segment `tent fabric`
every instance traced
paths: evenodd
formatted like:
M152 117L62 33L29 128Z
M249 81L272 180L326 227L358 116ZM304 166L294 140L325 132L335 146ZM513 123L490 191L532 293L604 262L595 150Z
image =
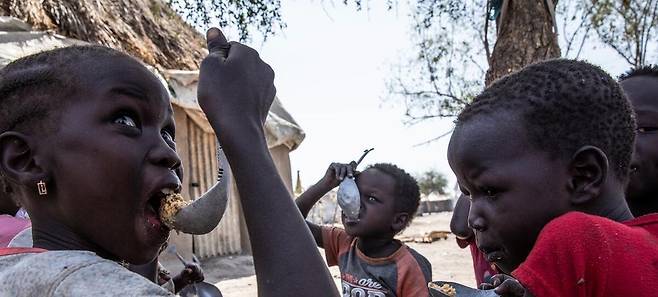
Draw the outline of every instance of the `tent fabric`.
M185 109L190 118L202 127L205 131L212 132L212 129L207 121L207 119L199 107L196 95L196 91L198 83L198 71L176 70L164 70L163 74L169 84L170 90L172 93L172 103ZM305 138L305 133L283 106L278 97L275 97L265 123L266 139L270 148L280 145L284 145L291 151L297 148Z

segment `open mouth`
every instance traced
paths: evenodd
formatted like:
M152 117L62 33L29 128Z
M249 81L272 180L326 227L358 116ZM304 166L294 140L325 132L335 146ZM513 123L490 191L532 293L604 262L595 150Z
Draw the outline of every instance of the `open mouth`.
M485 256L486 260L491 263L495 263L504 260L504 253L502 249L483 247L484 248L480 248L480 249Z
M342 220L345 225L349 225L352 226L357 224L360 220L360 218L351 218L347 216L343 213L342 214Z
M485 256L486 257L488 262L493 263L499 262L503 260L504 258L502 251L491 251L493 252L486 253Z
M160 191L158 191L150 197L145 206L145 217L149 225L153 228L160 228L164 226L160 218L159 211L162 201L165 196L165 194Z

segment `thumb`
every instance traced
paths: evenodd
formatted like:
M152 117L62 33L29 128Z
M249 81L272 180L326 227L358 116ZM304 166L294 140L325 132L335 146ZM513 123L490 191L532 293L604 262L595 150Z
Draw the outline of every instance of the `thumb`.
M525 289L517 280L513 279L508 279L504 281L496 288L494 292L499 295L504 296L516 296L521 297L525 295Z
M228 57L228 53L230 46L226 38L219 28L211 27L206 33L207 43L209 54L213 54L215 53L224 58Z

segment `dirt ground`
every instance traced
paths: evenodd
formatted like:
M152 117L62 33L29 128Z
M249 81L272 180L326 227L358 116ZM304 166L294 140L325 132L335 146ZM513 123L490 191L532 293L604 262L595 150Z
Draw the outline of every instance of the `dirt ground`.
M469 249L459 249L452 234L450 234L447 240L441 240L430 243L406 243L426 257L432 264L433 280L448 280L474 286L475 282ZM257 288L253 268L253 262L250 256L232 256L230 257L220 257L204 260L202 262L207 281L215 284L226 297L252 297L257 296ZM416 217L413 222L402 234L407 236L420 235L430 231L448 231L451 212L443 212L424 216ZM330 271L338 287L340 282L338 268L331 266ZM324 251L320 250L323 255Z

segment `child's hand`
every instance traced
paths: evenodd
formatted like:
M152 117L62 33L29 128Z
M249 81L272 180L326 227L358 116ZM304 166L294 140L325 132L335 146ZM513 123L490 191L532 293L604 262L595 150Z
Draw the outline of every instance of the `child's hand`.
M530 295L518 280L508 275L502 274L497 274L491 278L490 283L484 283L480 285L480 289L486 290L491 289L495 289L494 292L500 296L509 297L519 297L530 296Z
M226 39L218 28L210 28L207 33L207 42L209 54L201 63L198 88L198 98L200 106L206 114L211 124L222 140L231 141L237 141L252 136L263 137L263 125L276 92L273 82L274 78L274 73L271 67L260 59L258 52L248 46L235 42L228 43Z
M187 285L194 283L202 282L204 279L204 274L202 269L198 263L188 262L183 270L177 275L173 278L176 288L182 288Z
M346 177L353 177L356 173L356 162L352 161L350 164L336 163L332 163L328 168L324 176L319 183L328 189L332 189L338 186L342 180Z

